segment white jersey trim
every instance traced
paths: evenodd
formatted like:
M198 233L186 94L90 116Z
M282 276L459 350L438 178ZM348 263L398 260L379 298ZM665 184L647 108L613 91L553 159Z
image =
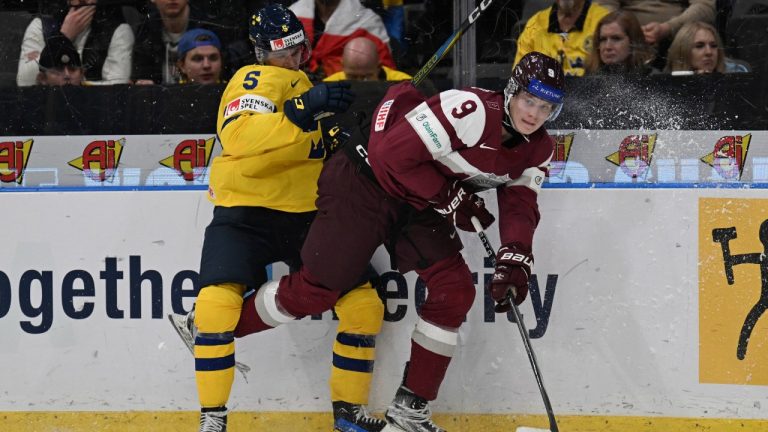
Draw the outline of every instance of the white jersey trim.
M507 182L505 186L523 186L527 187L537 194L540 192L545 176L545 172L539 167L529 167L523 171L520 177Z
M424 348L439 355L446 357L452 357L454 353L458 340L458 333L454 331L445 330L421 319L419 319L412 334L412 340L419 345Z
M416 324L415 331L420 333L428 337L433 340L449 345L457 346L458 338L458 334L457 332L444 329L422 319L419 319Z
M262 320L266 324L273 327L293 321L296 318L282 311L277 304L276 296L279 283L275 281L270 281L263 285L258 291L255 297L255 302L256 310Z

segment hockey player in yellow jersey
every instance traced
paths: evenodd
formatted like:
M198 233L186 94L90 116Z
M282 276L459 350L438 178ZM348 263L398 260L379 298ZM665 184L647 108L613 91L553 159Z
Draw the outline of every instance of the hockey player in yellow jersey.
M347 83L331 83L314 86L299 68L310 57L310 46L301 23L291 11L279 5L270 5L252 15L249 34L255 47L258 64L241 68L232 78L223 93L217 118L217 132L224 151L211 164L209 198L215 205L213 219L206 229L200 268L200 291L193 311L186 315L170 315L172 324L195 356L195 373L201 407L199 432L225 432L227 428L227 405L234 379L235 359L235 338L242 335L241 311L245 308L280 309L274 298L259 291L249 297L247 293L262 286L267 280L265 265L281 261L296 269L301 263L300 251L306 233L316 213L317 179L329 149L339 144L343 135L337 127L322 132L317 119L348 109L353 97ZM339 321L334 347L330 384L336 430L346 432L378 432L387 424L369 414L366 409L372 374L376 336L382 326L384 306L370 283L363 283L338 299L335 308ZM286 321L268 323L276 327Z

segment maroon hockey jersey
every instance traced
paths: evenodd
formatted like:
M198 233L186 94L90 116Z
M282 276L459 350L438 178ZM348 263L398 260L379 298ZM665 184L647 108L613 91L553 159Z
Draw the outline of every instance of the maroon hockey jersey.
M530 250L534 232L539 220L537 198L553 153L553 140L543 127L515 143L502 143L503 94L478 88L445 91L427 99L408 81L391 87L375 111L371 127L368 151L369 162L379 183L388 193L405 201L420 210L428 206L457 178L474 191L497 189L499 209L499 231L502 244L516 242Z

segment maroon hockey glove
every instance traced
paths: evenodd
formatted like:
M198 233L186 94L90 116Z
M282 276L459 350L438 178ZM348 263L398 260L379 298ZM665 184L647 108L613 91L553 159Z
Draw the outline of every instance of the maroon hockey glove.
M495 309L496 312L506 312L511 310L511 305L505 300L509 291L516 306L520 304L527 298L528 288L528 281L533 263L533 258L532 254L526 251L513 242L500 248L497 254L495 271L489 285L489 289L491 296L497 303Z
M483 231L495 222L495 218L486 208L483 199L477 195L471 194L457 209L454 214L454 220L456 227L462 230L470 232L476 232L475 228L471 221L471 217L476 217L482 226Z
M465 231L476 232L471 222L472 216L477 217L484 229L491 225L495 220L494 216L487 211L483 199L465 190L458 180L452 182L447 190L442 193L434 200L433 209L442 215L446 217L452 216L457 227Z
M458 208L470 195L462 186L458 180L454 180L449 186L447 190L445 190L432 200L434 210L442 215L446 217L451 216Z

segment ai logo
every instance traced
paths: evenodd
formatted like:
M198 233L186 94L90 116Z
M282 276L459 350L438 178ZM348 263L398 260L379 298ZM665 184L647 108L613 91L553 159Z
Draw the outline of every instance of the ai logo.
M215 136L207 139L189 139L181 141L176 147L173 155L161 160L159 163L174 170L187 181L192 181L203 175L209 164L215 143Z
M724 179L733 180L739 180L742 175L751 139L751 134L742 135L725 136L719 139L715 145L712 152L702 157L700 160L715 169Z
M568 161L575 134L574 132L564 135L556 135L553 137L555 141L553 157L550 163L549 176L562 177L565 171L565 167Z
M74 159L67 163L71 166L82 171L93 180L101 182L111 181L119 164L120 159L125 142L125 137L118 140L99 140L89 143L84 149L81 157Z
M33 143L33 139L29 139L25 141L10 141L0 142L0 183L10 183L14 182L18 184L22 182L24 171L27 165Z
M633 178L644 177L650 166L653 155L657 134L646 135L631 135L624 138L619 146L619 150L606 157L606 160L620 167L628 176Z

